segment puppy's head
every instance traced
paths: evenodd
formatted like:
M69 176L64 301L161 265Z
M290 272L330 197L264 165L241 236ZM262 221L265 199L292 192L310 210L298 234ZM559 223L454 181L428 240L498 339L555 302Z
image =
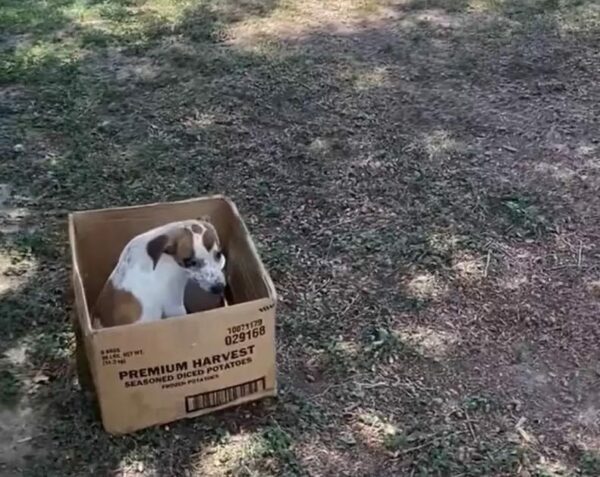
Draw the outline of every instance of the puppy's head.
M222 251L218 235L213 225L206 218L193 221L189 221L166 234L162 234L149 241L147 245L147 251L156 266L162 254L170 255L173 259L187 274L190 279L194 281L202 288L212 293L223 294L226 284L226 279L223 271L225 266L225 257Z

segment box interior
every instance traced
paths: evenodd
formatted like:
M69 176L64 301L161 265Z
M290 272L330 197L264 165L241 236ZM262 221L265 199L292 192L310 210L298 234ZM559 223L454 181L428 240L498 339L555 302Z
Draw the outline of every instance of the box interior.
M227 200L220 198L211 198L192 201L158 204L146 206L79 212L72 215L76 242L75 251L88 306L91 308L110 274L116 265L122 250L133 237L150 229L170 222L209 216L219 235L227 259L225 272L228 280L227 301L230 306L240 303L270 297L270 291L260 265L252 250L251 240L238 214Z

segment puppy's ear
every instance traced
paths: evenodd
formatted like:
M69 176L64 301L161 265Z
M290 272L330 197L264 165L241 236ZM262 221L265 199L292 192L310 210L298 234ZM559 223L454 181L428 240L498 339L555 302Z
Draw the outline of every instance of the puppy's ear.
M170 239L170 237L164 234L162 234L157 236L151 240L147 244L147 251L148 255L152 258L153 262L153 267L155 268L159 260L162 253L174 254L175 252L174 248L175 244Z

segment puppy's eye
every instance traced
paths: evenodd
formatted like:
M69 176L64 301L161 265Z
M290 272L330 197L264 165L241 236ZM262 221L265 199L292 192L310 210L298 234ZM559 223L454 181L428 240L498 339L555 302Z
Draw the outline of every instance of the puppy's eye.
M222 259L223 255L224 254L220 251L215 252L215 256L214 254L216 260L219 261Z
M195 267L197 265L197 261L195 258L191 257L187 258L186 257L183 261L183 264L185 268Z

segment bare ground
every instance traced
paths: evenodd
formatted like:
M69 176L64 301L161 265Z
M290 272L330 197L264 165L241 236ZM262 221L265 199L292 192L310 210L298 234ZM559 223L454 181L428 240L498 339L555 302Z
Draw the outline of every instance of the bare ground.
M0 403L0 474L5 475L298 475L567 476L600 474L600 222L599 208L600 166L600 9L591 1L448 0L263 2L126 0L97 2L0 0L0 21L3 26L0 79L0 166L2 230L0 301ZM107 437L76 385L71 358L73 339L68 323L65 214L68 210L181 198L213 192L227 193L240 205L281 294L278 335L281 396L277 399L120 438Z

